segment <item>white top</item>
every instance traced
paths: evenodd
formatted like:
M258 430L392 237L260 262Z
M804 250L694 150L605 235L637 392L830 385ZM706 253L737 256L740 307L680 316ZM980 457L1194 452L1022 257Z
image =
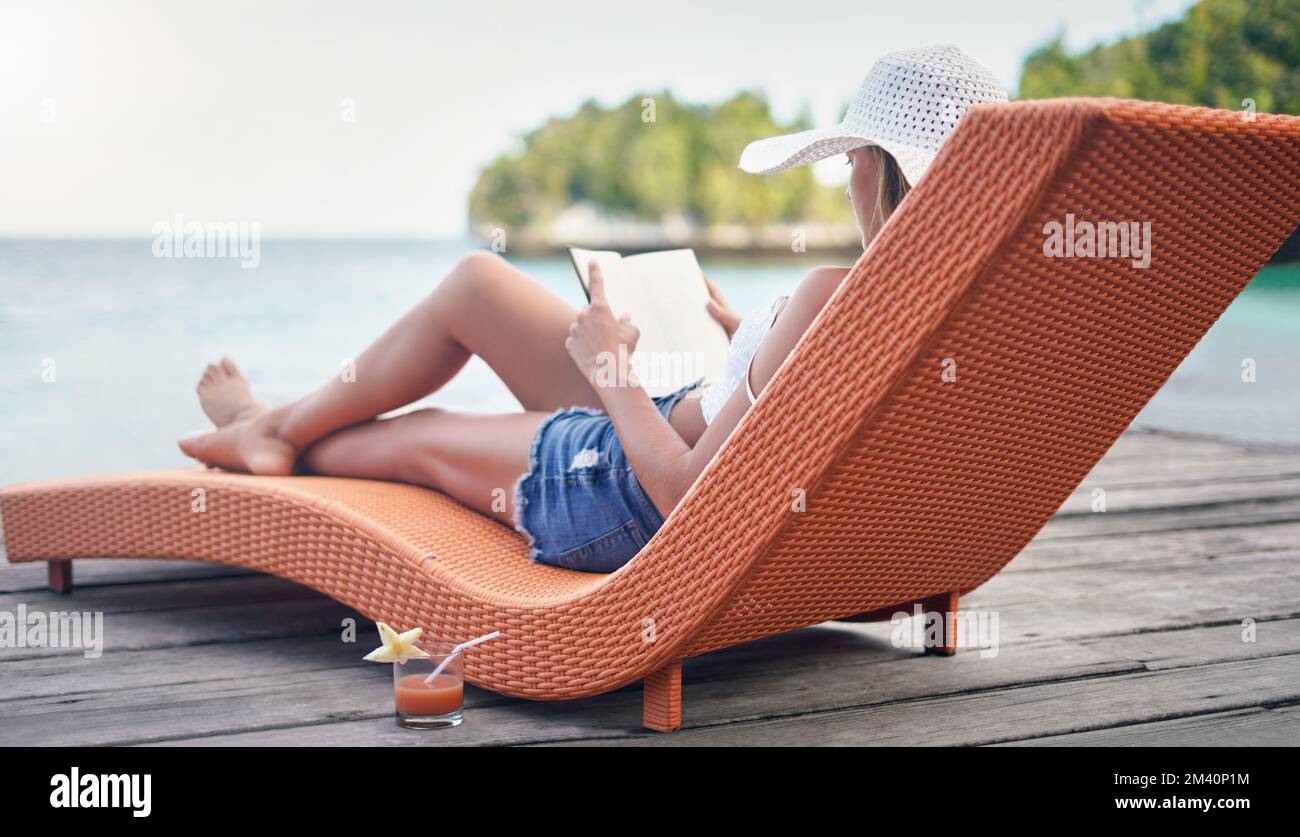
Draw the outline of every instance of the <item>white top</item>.
M726 361L724 379L705 389L700 400L702 413L706 424L711 424L743 379L750 404L756 400L749 381L749 371L754 355L789 298L783 296L777 298L765 309L754 312L744 318L733 335Z

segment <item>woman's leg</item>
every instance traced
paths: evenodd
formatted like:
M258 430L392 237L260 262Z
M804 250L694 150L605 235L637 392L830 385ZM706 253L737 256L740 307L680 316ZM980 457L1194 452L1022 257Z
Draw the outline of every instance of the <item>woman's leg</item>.
M483 358L527 410L550 410L575 404L598 405L600 401L563 347L576 312L553 293L494 254L479 251L464 258L436 288L356 359L354 382L336 377L313 393L285 408L280 433L286 441L301 448L333 431L410 404L441 388L462 368L472 354Z
M549 413L535 412L495 415L462 414L438 409L422 409L391 418L364 423L332 434L308 448L301 459L311 473L412 483L438 489L478 511L509 524L513 523L513 488L517 479L527 470L529 449L538 425Z
M435 289L356 359L355 375L335 378L301 400L272 410L232 409L227 405L203 403L213 420L220 415L240 416L215 432L182 440L181 447L186 454L213 465L268 474L291 473L297 454L325 436L416 401L443 386L474 353L484 359L527 410L546 411L574 405L600 406L598 397L570 360L563 344L575 314L571 306L497 256L480 251L464 258ZM205 382L211 374L223 375L223 367L209 367Z

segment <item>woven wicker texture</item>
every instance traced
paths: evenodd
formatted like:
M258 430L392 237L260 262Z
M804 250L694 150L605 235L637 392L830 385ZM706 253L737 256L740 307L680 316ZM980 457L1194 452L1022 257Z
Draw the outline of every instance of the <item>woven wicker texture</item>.
M663 668L648 675L643 681L643 727L662 732L670 732L680 727L682 712L682 673L680 660L676 660Z
M1300 218L1300 120L1279 116L1247 123L1245 114L1122 101L1068 100L1051 104L1023 103L979 111L964 132L945 149L943 173L919 184L912 212L888 227L791 361L798 364L805 350L825 383L808 390L846 393L842 406L800 411L800 387L773 387L768 407L787 418L782 436L853 430L853 439L818 483L786 482L808 491L807 511L795 515L736 597L688 646L688 655L842 615L977 586L1017 554L1059 507ZM1135 269L1130 259L1045 258L1044 225L1067 216L1096 221L1150 221L1154 256L1147 269ZM955 360L956 382L942 380L945 359ZM844 340L855 324L860 340Z
M975 108L666 524L634 562L606 577L531 565L517 535L433 492L407 486L322 478L255 478L196 471L24 485L0 492L6 547L11 561L107 555L181 557L239 564L301 581L400 629L422 624L439 637L465 638L499 628L503 635L467 659L467 679L498 692L546 700L595 694L630 683L683 657L776 632L980 584L1009 561L1041 527L1300 218L1300 119L1110 100L1057 100ZM1088 220L1151 221L1154 255L1146 271L1118 259L1049 259L1043 255L1043 224L1070 214ZM205 488L206 512L192 512L193 489ZM956 382L940 379L946 357L956 361ZM806 498L806 510L793 510L797 490Z

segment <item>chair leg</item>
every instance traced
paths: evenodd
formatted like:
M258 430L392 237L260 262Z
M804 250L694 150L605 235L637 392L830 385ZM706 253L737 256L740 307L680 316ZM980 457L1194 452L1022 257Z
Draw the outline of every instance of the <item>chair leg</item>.
M57 593L66 594L72 591L73 586L72 563L71 559L59 559L47 561L47 582L50 590Z
M681 727L681 662L678 658L643 679L643 726L648 729L661 732L672 732Z
M939 645L925 647L925 653L933 655L950 656L957 652L957 615L959 603L959 596L957 592L953 591L930 597L922 601L922 613L939 612L944 620L943 631Z

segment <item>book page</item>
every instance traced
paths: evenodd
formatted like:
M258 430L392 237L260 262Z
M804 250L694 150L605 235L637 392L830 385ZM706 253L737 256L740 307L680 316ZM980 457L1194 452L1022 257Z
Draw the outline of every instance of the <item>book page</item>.
M726 333L707 311L709 293L693 250L681 249L628 256L621 261L617 303L613 289L609 289L610 304L616 313L628 313L641 332L638 348L641 366L637 368L644 387L653 395L667 394L702 377L708 385L722 380L729 343Z
M569 247L568 250L585 295L590 302L588 270L590 261L594 259L600 267L606 280L607 291L613 278L620 274L619 264L622 260L622 255L615 251L596 251L573 247Z
M613 251L594 251L570 247L569 251L584 291L588 289L587 267L594 258L605 276L606 297L615 316L628 314L641 333L632 363L640 383L652 397L666 395L701 378L708 384L722 380L729 343L725 332L707 311L708 291L693 250L685 249L647 253L624 257Z

